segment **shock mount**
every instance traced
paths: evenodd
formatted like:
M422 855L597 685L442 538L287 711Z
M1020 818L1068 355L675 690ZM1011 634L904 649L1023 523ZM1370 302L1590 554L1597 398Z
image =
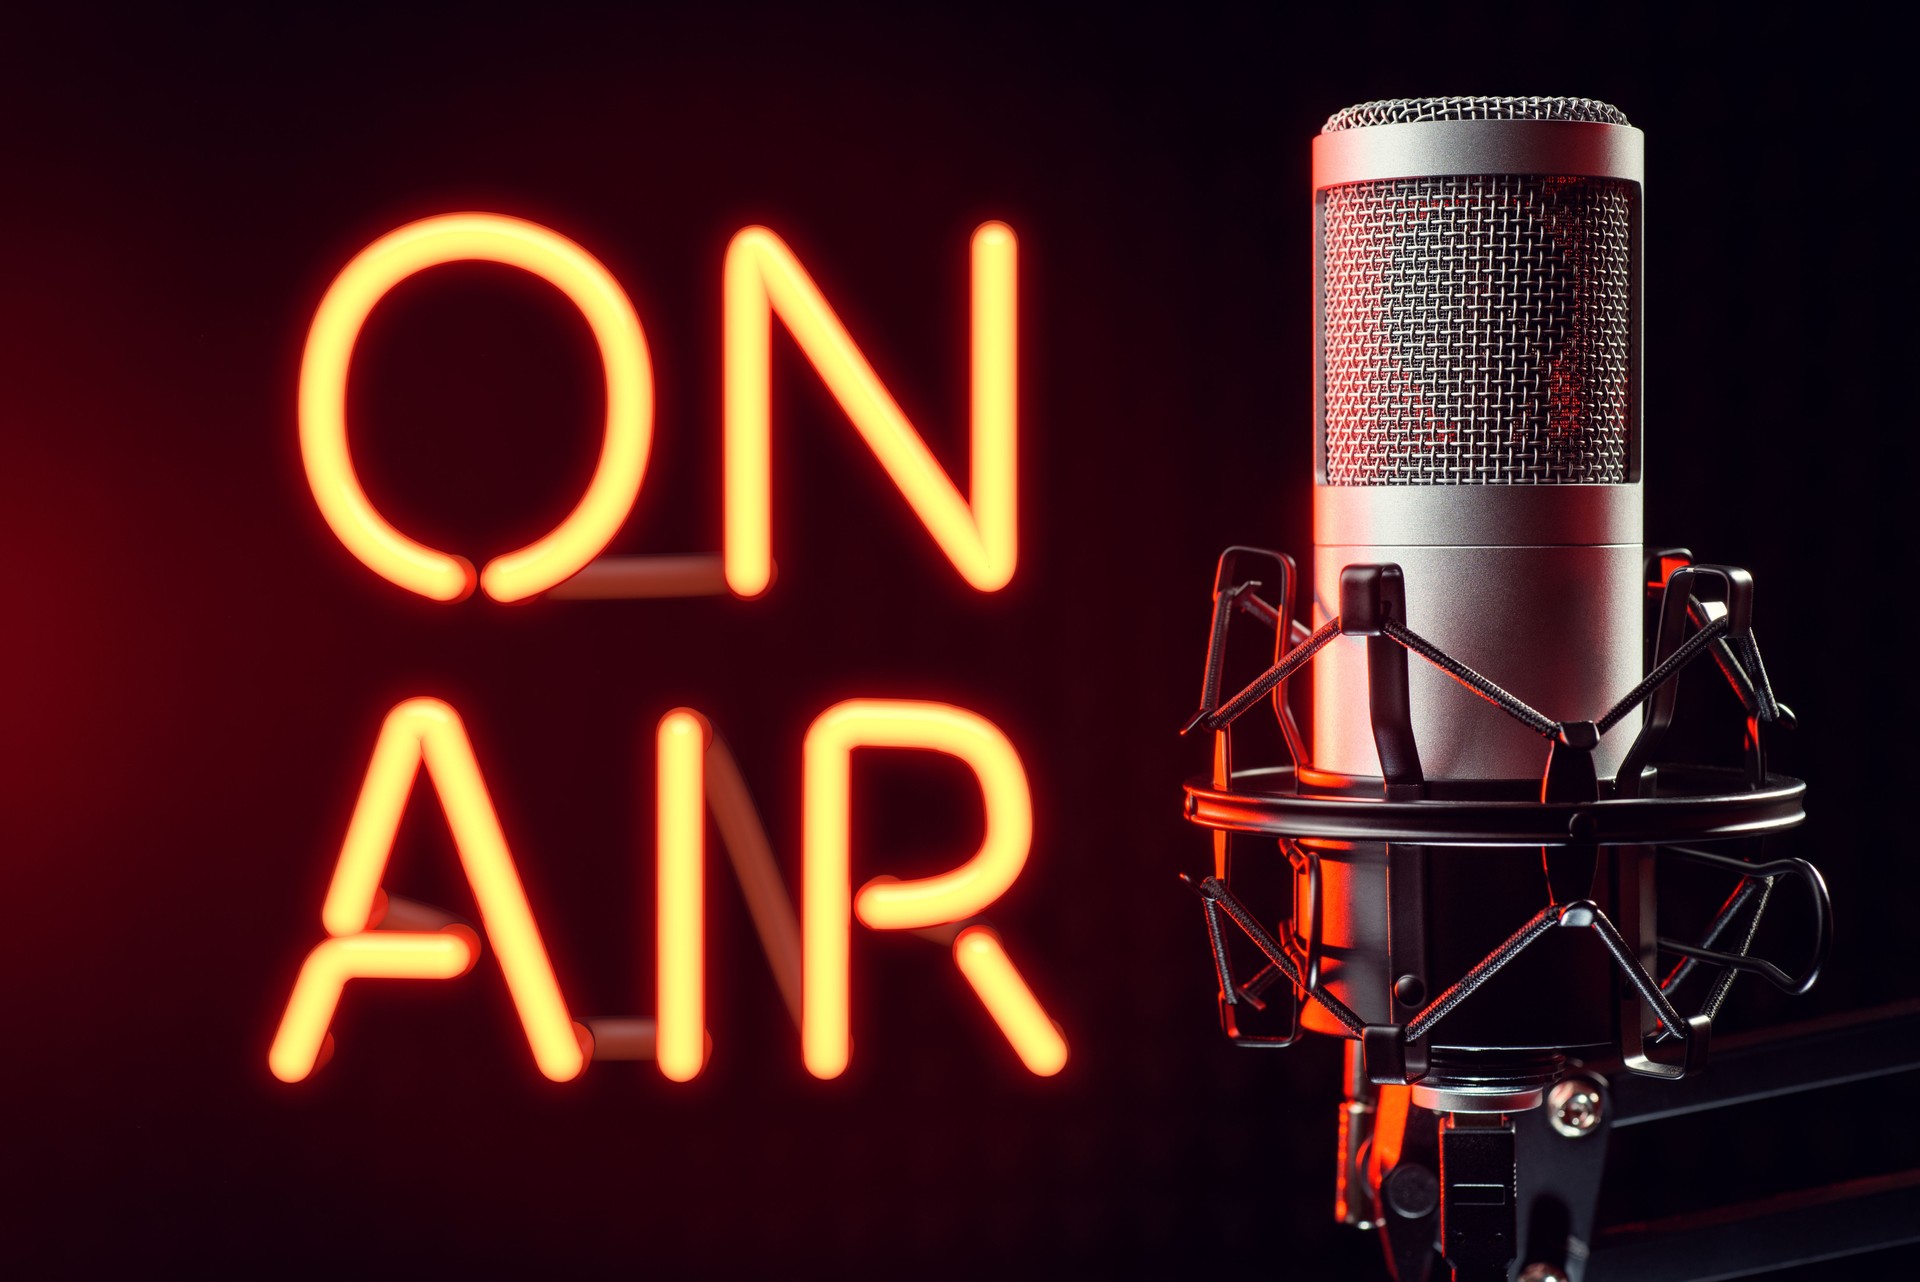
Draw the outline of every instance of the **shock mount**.
M1398 565L1348 565L1340 577L1339 613L1313 629L1293 619L1296 567L1283 553L1233 546L1219 558L1200 707L1182 731L1213 733L1212 772L1185 785L1185 817L1213 834L1213 870L1197 879L1181 874L1200 900L1216 972L1221 1028L1238 1046L1287 1047L1309 1024L1347 1039L1348 1097L1343 1106L1337 1213L1350 1224L1380 1228L1390 1268L1401 1281L1428 1276L1437 1246L1457 1282L1507 1279L1517 1255L1533 1279L1591 1277L1592 1206L1542 1230L1534 1214L1521 1241L1514 1118L1545 1103L1554 1128L1591 1129L1612 1078L1691 1079L1707 1065L1712 1026L1737 975L1750 972L1795 995L1816 984L1833 940L1831 899L1819 870L1801 858L1765 858L1765 839L1802 823L1804 783L1769 769L1765 736L1793 716L1774 696L1752 627L1753 578L1737 567L1695 564L1686 549L1666 549L1649 558L1650 633L1645 678L1591 720L1555 721L1415 632ZM1436 780L1424 776L1407 693L1411 653L1541 737L1544 761L1539 782ZM1287 698L1288 681L1340 636L1366 638L1369 717L1381 775L1359 779L1315 769ZM1529 859L1536 850L1544 877L1534 912L1515 915L1504 939L1458 973L1444 972L1430 882L1459 857ZM1549 1010L1529 1030L1479 995L1500 976L1511 996L1521 960L1570 934L1589 938L1608 960L1571 1004L1598 1004L1611 1046L1578 1031L1555 1048L1550 1029L1573 1026ZM1706 659L1720 673L1745 715L1742 764L1716 767L1666 759L1682 672ZM1355 851L1379 852L1384 865L1385 967L1352 966L1337 983L1327 925L1329 880L1355 888ZM1654 893L1655 869L1678 863L1732 875L1733 889L1694 942L1660 933ZM1810 958L1796 974L1751 952L1760 923L1782 878L1798 883L1813 904ZM1294 885L1292 910L1269 925L1233 889L1234 837L1275 841ZM1229 639L1242 616L1273 634L1273 663L1239 692L1222 699ZM1233 726L1262 702L1273 708L1287 761L1242 769L1234 757ZM1639 710L1642 725L1614 779L1600 778L1593 756L1600 737ZM1703 966L1717 972L1693 1014L1676 1004L1676 992ZM1234 962L1229 928L1251 942L1263 964L1246 977Z

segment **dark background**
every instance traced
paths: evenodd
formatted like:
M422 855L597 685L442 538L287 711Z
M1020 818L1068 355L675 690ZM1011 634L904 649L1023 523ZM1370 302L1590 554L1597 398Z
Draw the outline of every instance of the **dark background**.
M1827 982L1802 1002L1737 988L1727 1028L1912 996L1914 859L1895 827L1914 764L1912 687L1897 662L1911 325L1890 270L1909 253L1909 186L1878 64L1894 34L1833 7L1680 13L1681 7L1102 10L651 7L616 15L522 10L9 18L0 45L8 194L0 209L0 504L10 581L0 869L4 1255L40 1273L160 1264L284 1273L575 1270L724 1275L1191 1273L1207 1263L1281 1277L1368 1277L1376 1248L1330 1221L1338 1046L1246 1056L1218 1038L1198 910L1172 876L1206 858L1177 801L1206 749L1174 736L1196 692L1213 556L1230 541L1309 550L1309 137L1331 110L1367 98L1453 92L1581 93L1614 101L1648 134L1647 537L1753 568L1770 671L1803 725L1786 754L1812 784L1806 842L1830 875L1843 932ZM631 292L648 331L659 401L642 499L613 552L719 550L719 268L731 232L764 221L788 239L941 458L964 471L966 236L986 217L1009 220L1022 241L1021 569L1009 590L977 595L947 565L787 340L776 340L775 588L764 600L433 605L374 578L323 527L298 466L293 395L303 330L331 275L364 243L410 218L472 207L533 217L587 245ZM557 1086L536 1073L490 956L461 984L365 987L343 1004L337 1059L297 1087L270 1078L264 1054L303 953L380 718L397 700L430 692L463 712L575 1014L652 1012L651 726L670 706L692 703L730 739L794 883L801 733L827 704L852 695L951 698L997 721L1020 747L1036 793L1037 843L1021 881L990 913L1073 1048L1059 1078L1028 1077L938 951L908 938L856 935L854 1062L839 1081L811 1080L729 880L712 881L712 1064L689 1086L619 1063ZM599 445L600 383L584 325L550 290L505 268L461 266L407 282L374 315L355 366L353 439L372 497L406 529L479 558L546 530L577 494ZM1622 1144L1608 1213L1624 1220L1914 1161L1915 1113L1875 1086ZM858 875L940 869L978 835L963 773L862 763ZM387 885L465 910L434 805L418 795Z

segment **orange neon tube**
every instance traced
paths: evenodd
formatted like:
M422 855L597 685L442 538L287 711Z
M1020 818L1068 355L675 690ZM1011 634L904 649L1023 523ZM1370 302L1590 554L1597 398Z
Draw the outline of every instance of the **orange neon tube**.
M723 290L725 573L733 593L757 597L771 582L771 317L779 318L935 541L970 586L987 593L1009 583L1017 561L1017 241L1007 224L991 221L976 229L971 244L970 497L963 497L880 379L810 275L784 241L766 227L748 227L735 235L726 253Z
M454 708L437 699L415 697L392 709L382 727L322 910L323 925L337 938L362 937L374 915L382 881L413 782L423 766L436 789L467 879L475 895L484 932L498 956L511 997L541 1072L555 1081L571 1080L585 1068L585 1058L464 726ZM371 932L380 937L399 932Z
M668 713L658 725L656 774L657 908L657 1013L656 1058L661 1073L673 1081L688 1081L704 1067L707 1040L704 1019L704 799L703 762L709 731L703 717L684 707Z
M299 383L299 430L302 458L312 492L328 526L358 559L390 582L438 601L458 601L476 586L473 567L466 559L426 546L401 533L375 509L358 480L348 442L346 398L351 357L362 328L377 303L401 281L429 267L457 261L487 261L517 267L550 282L576 304L596 338L605 379L607 407L601 455L586 491L559 525L531 544L491 559L477 578L480 587L497 601L516 601L551 588L582 569L604 549L631 511L643 476L651 441L653 388L645 336L630 299L605 267L578 244L541 225L494 213L455 213L418 220L382 236L357 254L331 284L315 315L303 354Z
M846 745L838 760L843 763L854 746L929 749L959 757L972 768L983 790L987 828L980 849L962 865L943 874L915 879L876 878L859 890L853 911L864 925L877 930L921 929L962 920L982 910L1012 885L1025 863L1032 839L1032 808L1027 778L1017 753L1000 729L977 714L951 705L885 701L852 701L837 706L848 711L822 731L828 737L822 751L837 743ZM836 779L829 772L820 786L849 794L845 773ZM844 840L848 799L835 838Z
M980 911L1011 886L1024 864L1032 834L1031 798L1016 751L997 727L971 711L941 703L889 700L850 700L829 708L809 726L803 749L803 1059L812 1074L827 1079L844 1071L849 1050L849 937L852 914L874 929L917 929L958 921ZM987 832L978 852L957 868L929 878L870 881L855 900L850 894L851 753L857 747L919 748L945 752L967 762L982 784Z
M450 980L466 973L477 959L478 949L470 932L458 927L436 932L371 931L327 939L316 947L303 965L269 1053L269 1068L278 1079L290 1083L305 1079L315 1067L347 980L361 978Z
M1025 1066L1037 1076L1052 1076L1065 1067L1068 1048L1059 1030L1038 1003L1024 979L1014 967L997 935L986 926L974 925L961 930L952 944L955 962Z

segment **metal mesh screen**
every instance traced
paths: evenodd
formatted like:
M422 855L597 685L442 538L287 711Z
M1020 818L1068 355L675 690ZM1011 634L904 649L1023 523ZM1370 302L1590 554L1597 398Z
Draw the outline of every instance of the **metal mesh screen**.
M1380 180L1326 189L1321 205L1322 439L1326 483L1338 485L1586 484L1626 482L1631 459L1632 233L1636 187L1629 182L1590 178L1486 175Z
M1382 100L1353 105L1331 115L1322 129L1323 134L1378 125L1445 120L1533 120L1578 121L1624 125L1630 123L1620 109L1599 100L1574 97L1457 96Z

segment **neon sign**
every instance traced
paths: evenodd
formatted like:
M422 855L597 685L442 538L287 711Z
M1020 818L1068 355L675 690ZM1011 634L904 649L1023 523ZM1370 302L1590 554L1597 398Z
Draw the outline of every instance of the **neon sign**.
M724 553L722 557L601 557L636 503L651 440L652 376L643 329L625 290L587 250L546 227L501 215L464 212L425 219L389 232L355 256L327 290L310 329L299 378L300 447L310 487L328 527L360 562L397 586L447 604L481 591L493 600L764 593L771 584L771 322L777 315L953 567L981 593L1006 587L1017 563L1017 245L1010 227L990 221L971 238L970 494L962 496L789 247L767 228L745 228L730 242L724 269ZM309 1076L333 1051L329 1028L350 979L452 980L469 972L490 943L539 1071L554 1081L572 1080L594 1059L653 1059L665 1077L684 1082L701 1073L712 1045L705 1026L705 884L707 813L719 830L814 1077L839 1076L849 1063L850 938L854 922L883 931L950 929L954 964L1027 1069L1041 1076L1061 1071L1068 1046L993 930L976 917L1012 885L1028 857L1033 830L1030 789L1017 750L996 725L964 707L916 700L848 699L820 713L800 751L803 789L802 910L796 915L737 767L707 719L688 707L667 712L655 731L658 1004L655 1019L573 1019L562 995L472 744L456 710L438 699L413 698L392 709L381 728L322 909L326 937L303 962L267 1058L273 1074L289 1083ZM354 345L375 304L401 281L432 266L466 259L511 264L558 287L586 317L600 351L607 407L601 454L587 491L553 531L483 566L408 538L374 508L358 481L348 445L345 393ZM851 883L852 755L856 749L939 751L966 764L981 788L987 828L979 849L939 876ZM481 918L478 931L450 914L388 896L381 884L407 798L422 772L436 791Z
M301 456L312 493L330 529L363 564L397 585L443 603L462 601L478 586L498 602L522 600L564 584L603 552L635 505L651 442L652 374L644 332L627 293L596 258L572 241L538 224L496 214L462 213L425 218L384 235L355 256L329 286L311 325L299 376ZM397 284L422 270L456 261L485 261L518 267L556 285L584 315L599 346L608 407L601 456L585 493L562 523L534 543L494 558L477 576L466 558L421 544L400 532L375 509L358 481L348 444L346 390L354 346L374 306ZM778 315L903 496L967 583L986 593L1007 586L1017 561L1017 244L1010 227L990 221L972 237L970 357L971 498L962 497L792 251L766 227L744 228L729 244L724 271L725 582L736 596L757 597L771 584L771 317ZM691 585L684 576L641 595L670 595Z

